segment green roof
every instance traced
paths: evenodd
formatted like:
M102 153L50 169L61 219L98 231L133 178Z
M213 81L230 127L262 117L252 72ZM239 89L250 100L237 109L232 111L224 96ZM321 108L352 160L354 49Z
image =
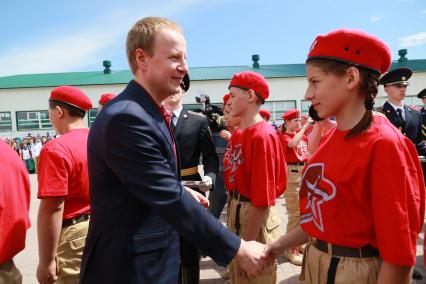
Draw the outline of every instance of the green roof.
M61 85L74 85L78 86L89 85L102 85L125 84L133 78L133 76L130 70L123 70L121 71L113 71L109 74L104 74L103 71L85 72L52 73L38 74L28 74L0 77L0 89L25 88L48 87L53 87ZM267 78L280 78L305 77L305 64L277 64L275 65L262 65L258 68L254 68L250 66L232 66L210 67L200 67L190 68L189 74L192 81L219 80L229 80L234 73L245 71L254 71L260 73ZM391 69L402 67L410 67L415 73L426 72L426 59L420 59L418 60L409 60L403 63L395 62L392 63Z

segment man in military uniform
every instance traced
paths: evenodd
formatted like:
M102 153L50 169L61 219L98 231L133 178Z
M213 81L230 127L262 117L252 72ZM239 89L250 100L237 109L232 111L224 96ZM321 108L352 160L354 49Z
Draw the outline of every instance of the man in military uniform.
M213 187L219 168L219 160L215 150L210 130L209 130L207 118L202 114L190 111L185 108L182 103L183 96L189 88L190 82L188 74L186 74L182 82L180 92L167 98L164 102L164 107L170 112L172 112L172 120L171 127L174 133L180 158L181 170L181 176L183 181L201 181L201 183L193 188L203 194ZM180 283L186 284L199 283L199 255L198 250L187 241L181 237L181 252ZM204 167L204 175L202 179L198 171L200 157L202 157L202 163Z
M425 141L426 139L426 102L426 88L425 88L416 96L421 99L424 105L422 109L421 108L422 120L422 131L421 129L422 135L422 140Z
M422 128L422 116L420 112L410 107L405 105L403 101L406 95L406 91L409 84L408 79L412 76L412 71L408 68L397 68L387 73L380 78L380 84L384 85L384 89L388 96L388 99L382 107L381 111L390 121L394 125L415 144L418 154L424 156L426 155L426 145L422 140L422 136L421 132Z

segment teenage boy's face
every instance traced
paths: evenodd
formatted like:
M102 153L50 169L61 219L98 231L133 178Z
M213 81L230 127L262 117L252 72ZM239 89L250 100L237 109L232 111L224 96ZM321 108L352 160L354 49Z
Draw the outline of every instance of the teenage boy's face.
M249 95L247 91L239 88L237 87L231 87L229 90L231 95L228 102L230 105L230 115L232 116L236 116L241 117L246 111L248 107L249 101Z
M164 99L171 95L176 94L180 92L180 84L184 76L188 72L188 67L186 61L186 43L183 35L179 32L171 29L163 28L157 33L155 41L152 56L147 56L144 67L146 71L145 76L152 92Z

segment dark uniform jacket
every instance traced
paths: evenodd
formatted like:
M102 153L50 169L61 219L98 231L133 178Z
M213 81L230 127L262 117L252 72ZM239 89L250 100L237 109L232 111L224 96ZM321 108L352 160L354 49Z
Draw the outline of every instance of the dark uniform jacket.
M180 113L176 127L174 128L174 132L179 152L181 169L187 169L197 167L200 161L200 156L202 156L202 163L204 167L204 174L212 178L214 185L219 167L219 160L215 150L210 130L209 129L207 119L203 114L189 111L184 107ZM182 180L202 180L199 172L191 175L182 175Z
M158 107L145 90L136 81L131 81L123 92L102 109L91 128L88 140L88 156L91 202L91 218L81 268L80 283L177 283L179 267L179 234L184 237L215 260L220 265L227 265L235 255L241 242L236 235L230 232L189 194L184 189L180 182L179 168L173 145L174 141Z
M426 156L426 146L422 138L422 116L420 112L405 105L404 104L405 118L405 122L401 120L392 105L387 102L385 102L381 111L390 121L397 128L415 144L418 154L419 155Z
M422 140L425 141L426 139L426 110L424 106L421 110L422 118Z

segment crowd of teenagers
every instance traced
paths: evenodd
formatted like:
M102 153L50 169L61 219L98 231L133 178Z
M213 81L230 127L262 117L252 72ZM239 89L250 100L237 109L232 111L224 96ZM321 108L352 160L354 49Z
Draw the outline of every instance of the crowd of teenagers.
M85 126L84 117L93 104L83 90L70 86L59 86L51 90L48 109L50 122L60 136L43 145L38 156L38 197L40 201L37 218L38 260L36 275L38 283L199 283L199 255L210 256L217 264L227 267L229 283L277 283L277 256L284 255L290 262L303 267L299 278L308 283L410 283L416 261L416 244L424 222L425 192L424 179L419 157L426 148L422 136L422 113L402 104L412 70L405 68L390 71L391 51L385 42L375 36L359 30L339 29L316 37L309 48L306 61L307 90L304 97L311 102L310 116L303 117L298 110L292 109L283 114L284 123L278 131L267 122L271 114L261 108L270 95L268 83L260 73L249 71L234 74L228 84L228 93L223 98L223 110L227 128L218 134L225 142L220 160L205 116L184 109L182 98L189 87L186 44L182 29L175 22L159 17L147 17L136 22L127 34L126 49L129 64L134 77L119 95L104 94L99 101L102 106L90 130ZM22 283L22 277L12 258L24 249L29 220L30 184L27 169L10 145L0 141L1 164L0 179L0 283ZM281 221L275 201L284 194L288 218L285 234L280 229ZM380 84L384 86L389 101L379 109L373 107ZM227 215L226 227L218 219L226 202ZM226 198L221 197L219 179L224 185ZM200 158L204 167L204 175L198 172Z

